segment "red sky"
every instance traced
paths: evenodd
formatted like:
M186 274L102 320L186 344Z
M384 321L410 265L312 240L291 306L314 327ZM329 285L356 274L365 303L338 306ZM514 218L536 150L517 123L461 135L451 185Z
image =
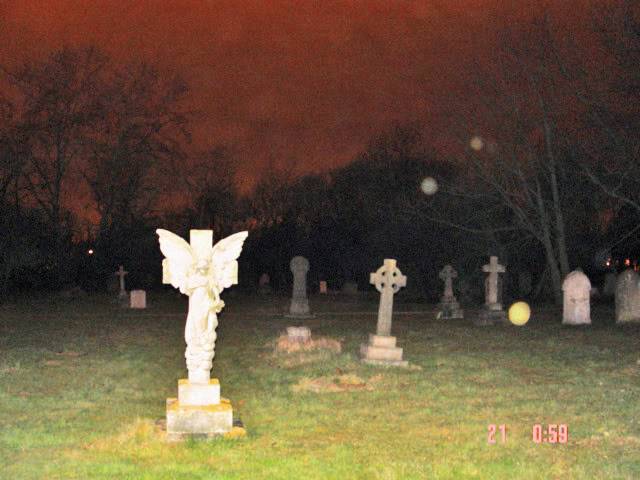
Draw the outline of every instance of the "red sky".
M516 23L538 11L542 2L518 1L516 7L497 7L509 3L502 0L382 0L352 1L140 0L21 0L0 3L0 55L4 64L39 56L63 45L96 44L118 59L147 58L183 75L192 87L191 102L201 111L194 123L196 145L230 142L238 147L241 176L249 183L272 164L298 173L321 170L346 163L362 150L370 138L397 122L421 118L429 119L434 141L446 144L446 135L437 119L445 107L436 102L440 92L453 89L456 70L478 51L490 52L493 33L502 22ZM576 23L586 1L557 0L549 8L558 19L569 19L568 24Z

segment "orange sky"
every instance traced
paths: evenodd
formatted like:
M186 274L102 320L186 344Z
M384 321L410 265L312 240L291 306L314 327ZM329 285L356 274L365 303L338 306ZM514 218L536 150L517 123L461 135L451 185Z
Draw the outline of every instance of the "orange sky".
M542 2L517 1L518 7L496 7L508 3L501 0L377 0L355 1L139 0L21 0L0 3L0 53L3 63L14 63L40 55L65 44L96 44L118 59L145 58L184 75L192 87L191 101L200 113L194 124L196 145L232 142L239 152L241 178L249 184L271 164L297 173L327 169L350 161L372 136L385 130L392 122L424 118L431 121L433 141L446 144L446 132L438 127L437 117L447 108L433 99L454 86L455 73L476 50L489 51L493 33L501 22L518 22L534 13ZM577 19L584 1L558 0L549 8L557 18Z

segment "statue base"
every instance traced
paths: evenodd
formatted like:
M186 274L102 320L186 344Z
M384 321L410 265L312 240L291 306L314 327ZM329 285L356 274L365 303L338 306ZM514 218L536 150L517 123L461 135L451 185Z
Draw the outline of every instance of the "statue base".
M402 359L403 349L396 346L396 337L390 336L369 334L369 344L362 344L360 350L361 356L361 360L365 363L377 365L395 366L408 367L408 362Z
M464 312L457 301L450 301L444 302L443 300L438 306L439 310L437 316L438 319L464 319Z
M506 312L502 310L496 310L485 306L479 313L473 322L477 326L489 326L497 324L509 324L507 317Z
M190 438L208 439L223 435L231 431L233 427L233 411L230 401L220 397L220 387L217 379L210 379L208 384L191 383L186 379L180 379L178 386L179 398L168 398L166 402L166 415L167 441L172 442L180 441Z

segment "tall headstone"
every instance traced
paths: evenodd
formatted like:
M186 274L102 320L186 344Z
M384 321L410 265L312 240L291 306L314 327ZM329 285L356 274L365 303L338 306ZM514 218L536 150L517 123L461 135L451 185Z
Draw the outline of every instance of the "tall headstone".
M146 309L146 290L132 290L130 293L130 308L135 309Z
M391 336L393 305L393 297L402 287L406 286L406 278L398 268L396 260L392 259L385 259L383 265L374 273L370 273L370 283L374 285L380 294L380 300L378 313L376 334L370 334L368 344L362 344L360 349L362 360L367 363L400 366L407 366L409 362L402 360L403 349L396 346L396 337Z
M290 269L293 275L293 286L292 297L287 318L307 318L311 317L307 294L307 284L306 277L309 270L309 263L307 259L301 256L292 257L290 264Z
M500 296L499 281L498 274L506 271L505 267L499 264L497 256L490 256L490 262L482 267L484 272L489 273L485 281L485 304L481 310L474 324L483 326L488 325L492 325L496 323L507 323L506 313L503 310Z
M126 299L128 295L127 294L125 286L125 278L124 278L129 272L125 271L122 265L120 265L118 271L114 274L119 277L119 293L118 295L119 299Z
M615 313L616 323L620 324L629 323L640 323L640 278L636 272L632 269L628 269L619 274L616 284L615 297Z
M563 319L562 323L566 325L587 325L591 324L590 311L590 300L591 284L587 276L579 269L567 274L562 286L563 294Z
M455 269L450 265L446 265L439 273L439 277L444 283L444 291L439 305L438 318L447 319L464 318L463 310L461 309L453 292L453 279L458 277L458 275Z
M208 438L229 432L233 426L232 406L229 401L220 397L220 385L218 379L209 377L215 352L216 330L218 323L217 315L225 306L219 295L224 289L237 284L238 265L237 261L248 233L240 232L224 239L212 246L213 232L209 230L190 230L190 244L167 230L158 229L161 252L167 257L163 260L163 283L169 283L189 297L189 307L185 330L186 351L185 355L189 378L178 380L178 398L168 398L166 404L167 426L167 439L172 442L194 436Z
M319 293L322 294L327 294L328 292L327 282L323 280L319 282Z

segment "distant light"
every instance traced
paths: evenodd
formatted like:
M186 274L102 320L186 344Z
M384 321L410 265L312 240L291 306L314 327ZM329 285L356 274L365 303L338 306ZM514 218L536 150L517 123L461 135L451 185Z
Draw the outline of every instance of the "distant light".
M625 259L624 262L625 266L630 266L631 262L629 258Z
M607 259L606 264L604 264L608 267L611 266L611 259L609 259L611 258Z
M436 180L432 177L427 177L422 180L421 185L421 189L424 193L428 195L432 195L436 193L438 189L438 184Z
M87 253L90 255L93 255L94 254L94 250L93 249L89 249Z
M484 142L481 137L477 136L475 136L471 138L470 142L470 146L473 150L477 151L481 151L484 146Z

